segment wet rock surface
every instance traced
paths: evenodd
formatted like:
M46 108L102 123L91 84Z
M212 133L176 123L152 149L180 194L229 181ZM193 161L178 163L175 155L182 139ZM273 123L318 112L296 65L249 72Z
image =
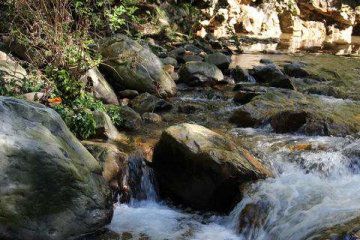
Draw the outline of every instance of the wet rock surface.
M356 103L330 104L323 103L321 97L305 95L297 92L289 91L284 91L273 90L262 95L255 97L249 102L234 112L230 119L231 122L243 127L253 127L265 125L270 122L274 130L279 133L292 132L297 132L312 135L325 135L344 136L349 134L353 134L359 131L359 122L355 119L359 113L359 109Z
M268 65L261 66L257 66L252 69L250 73L255 79L255 80L261 84L265 84L272 87L290 89L294 90L295 89L294 85L289 77L288 77L274 64L266 64Z
M191 124L183 124L168 128L163 133L159 142L154 151L153 163L157 176L161 193L165 196L169 196L175 201L189 205L197 209L210 210L226 211L230 209L233 202L239 195L238 189L239 185L251 181L262 178L272 176L271 172L246 150L240 147L218 134L202 126Z
M130 106L136 111L141 114L147 112L162 112L170 110L172 106L168 101L161 99L153 95L147 93L143 93L135 98L131 101Z

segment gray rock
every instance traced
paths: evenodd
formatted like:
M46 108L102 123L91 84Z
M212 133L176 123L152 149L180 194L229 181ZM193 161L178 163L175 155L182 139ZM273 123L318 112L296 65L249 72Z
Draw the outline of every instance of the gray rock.
M260 59L260 63L265 64L274 64L272 60L263 58L264 59Z
M229 67L231 63L231 57L228 56L222 53L218 52L217 53L209 54L205 57L205 62L207 62L216 65L219 69L223 70L227 70Z
M295 62L288 64L284 65L284 72L289 76L297 78L305 78L310 76L310 75L307 71L303 69L303 64L296 62Z
M159 58L147 48L140 45L140 44L124 35L120 34L104 40L100 44L100 51L106 63L101 65L103 72L111 78L111 84L115 90L132 89L141 92L148 92L163 97L173 96L176 92L176 84L172 79L163 69L163 65Z
M356 119L357 114L360 114L360 109L357 103L353 102L345 102L337 107L322 100L319 97L303 94L299 92L283 89L279 89L269 88L267 92L259 92L259 95L233 112L230 121L240 127L259 127L270 123L275 132L281 133L294 132L309 135L338 136L344 136L358 133L360 130L360 123Z
M142 119L139 113L138 113L131 108L127 106L123 106L118 110L120 111L119 114L121 115L122 119L122 121L120 125L115 125L119 128L124 130L135 131L140 129L142 124Z
M259 83L267 85L273 87L295 90L295 87L290 78L285 75L276 65L270 64L266 64L268 65L261 66L257 66L252 69L251 74L256 80Z
M201 56L195 55L186 55L182 57L182 62L184 62L185 63L194 61L195 62L202 62L204 60Z
M161 58L162 63L165 65L171 65L175 67L179 66L178 65L178 63L176 59L171 57L167 57L165 58Z
M223 74L219 68L212 64L211 64L204 62L188 62L181 67L179 71L179 81L185 83L192 86L208 84L215 84L220 82L224 80L224 78Z
M94 137L105 139L116 139L119 134L119 133L110 118L105 112L99 111L94 111L93 113L96 124L96 134Z
M253 78L249 73L248 70L245 69L238 66L236 66L231 72L231 76L233 77L235 82L255 82L254 76Z
M162 121L162 117L159 115L155 113L147 112L142 115L142 120L143 118L144 122L149 123L160 123Z
M184 49L187 51L189 51L195 54L200 54L202 51L202 49L201 49L196 46L192 44L188 44L184 46Z
M112 215L112 204L111 193L101 174L101 166L81 144L69 130L56 112L42 105L6 97L0 97L0 206L0 239L22 239L59 240L78 237L84 234L93 232L103 227L110 222Z
M143 93L134 99L130 102L130 106L136 111L141 114L142 114L146 112L162 112L171 110L172 106L169 102L166 101L148 93Z
M135 90L125 90L118 92L119 99L120 97L121 99L124 98L132 99L138 96L139 94L139 92Z
M82 81L88 86L92 89L95 98L100 100L108 104L119 104L119 102L116 95L114 91L107 81L105 79L98 69L98 68L95 67L87 71L85 75L81 77L80 81Z
M169 57L171 57L177 60L184 55L186 50L182 47L178 47L180 48L177 48L169 52Z

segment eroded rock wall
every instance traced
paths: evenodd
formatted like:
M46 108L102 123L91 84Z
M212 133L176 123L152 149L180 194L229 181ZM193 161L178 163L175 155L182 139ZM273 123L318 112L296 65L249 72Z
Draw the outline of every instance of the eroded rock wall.
M351 35L360 33L359 29L360 17L360 10L359 3L349 1L331 0L283 0L279 1L269 0L258 1L240 0L215 0L210 2L207 8L202 9L204 19L200 23L201 27L198 28L197 35L203 37L210 34L217 38L225 37L227 38L235 34L244 34L251 37L262 38L279 38L282 33L287 33L304 40L308 40L314 39L329 43L342 44L351 43Z

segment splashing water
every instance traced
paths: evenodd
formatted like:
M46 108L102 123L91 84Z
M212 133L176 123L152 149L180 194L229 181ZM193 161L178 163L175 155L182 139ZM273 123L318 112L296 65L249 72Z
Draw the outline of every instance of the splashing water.
M133 198L129 204L118 204L115 209L113 220L109 226L109 229L118 233L131 233L133 239L141 239L145 236L149 238L158 240L167 239L212 240L224 239L229 240L243 240L235 232L234 230L226 226L225 222L225 218L213 216L209 217L204 217L196 214L188 213L178 209L169 207L164 203L157 201L158 197L155 188L153 178L154 174L151 168L147 167L141 160L136 159L130 166L130 176L135 173L141 176L141 183L139 183L139 187L144 194L140 196L141 200ZM132 195L135 197L140 195Z
M272 134L265 130L243 129L237 129L232 133L240 138L246 137L247 141L254 143L253 150L260 155L261 159L273 168L276 177L251 184L246 191L243 199L228 216L206 216L184 211L157 201L156 192L151 179L153 175L152 170L146 167L142 168L141 188L150 193L145 200L140 201L135 199L129 204L120 204L116 207L113 220L108 228L119 233L128 232L132 234L133 239L140 239L142 235L154 240L171 239L200 240L266 240L270 239L289 240L299 240L312 238L327 228L346 222L360 216L360 173L359 169L360 155L360 139L348 138L318 137ZM291 146L304 143L312 146L306 151L295 151Z
M359 140L327 137L313 137L278 135L269 139L257 142L257 148L261 148L263 153L262 158L272 163L277 173L278 177L253 184L247 192L245 197L231 213L233 227L239 229L245 239L308 239L335 225L346 222L360 216L360 193L359 189L360 179L359 171L357 167L359 159L354 152L358 152L360 147ZM280 142L301 142L305 141L310 144L326 147L325 151L307 151L296 154L284 146L271 153L270 149ZM248 214L258 220L246 221ZM258 212L255 208L261 208Z

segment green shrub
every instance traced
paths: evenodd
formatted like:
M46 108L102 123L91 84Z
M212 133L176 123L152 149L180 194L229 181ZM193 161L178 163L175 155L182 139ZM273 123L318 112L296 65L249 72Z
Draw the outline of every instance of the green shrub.
M80 139L86 139L96 134L96 122L93 114L89 109L83 108L76 108L74 111L71 107L64 105L57 105L52 108L56 111L57 111L71 131Z
M106 111L105 105L100 101L96 99L91 95L87 93L86 93L72 102L73 109L74 108L86 108L91 110L92 111Z
M74 101L82 96L84 87L84 84L76 79L73 78L67 70L63 69L58 69L50 66L46 68L45 72L48 78L55 83L56 87L55 94L60 97L68 104Z
M113 123L116 127L122 127L124 119L123 121L123 119L121 111L121 106L113 105L109 105L107 106L106 107L106 112L109 116Z
M68 126L72 129L78 138L82 139L86 139L96 134L96 122L93 114L90 110L86 109L82 109L84 110L76 112L70 119L70 122L68 122Z

